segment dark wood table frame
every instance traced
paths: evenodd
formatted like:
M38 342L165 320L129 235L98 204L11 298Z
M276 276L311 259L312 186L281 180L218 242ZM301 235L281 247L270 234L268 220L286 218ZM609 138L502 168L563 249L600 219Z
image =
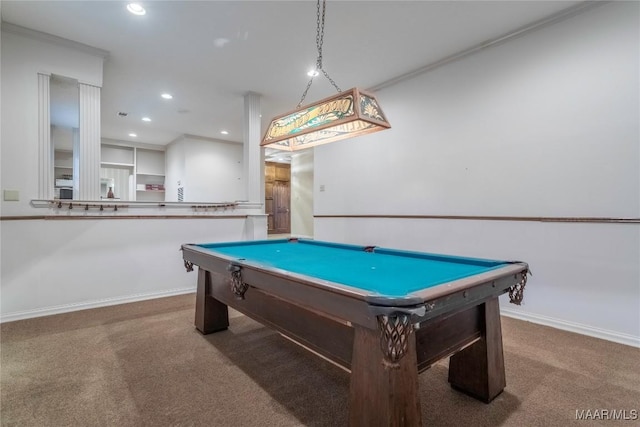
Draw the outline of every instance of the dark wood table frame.
M520 303L528 271L527 263L513 263L492 271L414 294L409 298L386 299L368 296L360 290L279 270L239 264L233 259L204 250L196 245L183 245L183 257L188 271L198 266L195 326L203 335L223 330L229 326L228 306L279 332L308 349L351 372L349 406L350 426L417 426L422 424L417 375L442 358L450 356L449 382L455 389L488 403L501 393L506 386L498 296L508 291L513 302Z

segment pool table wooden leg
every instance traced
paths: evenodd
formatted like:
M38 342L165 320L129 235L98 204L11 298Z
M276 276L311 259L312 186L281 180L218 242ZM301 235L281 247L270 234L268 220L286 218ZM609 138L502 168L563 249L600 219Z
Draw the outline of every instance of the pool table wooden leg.
M229 325L228 316L228 306L211 296L211 273L199 267L198 274L195 314L195 327L203 334L207 334L227 329Z
M355 325L355 331L351 369L349 409L349 426L421 426L421 413L418 389L418 376L415 333L411 332L408 338L408 352L399 360L399 366L393 367L385 362L380 347L380 331L371 329Z
M481 311L482 338L470 346L451 356L449 367L449 381L452 387L488 403L500 394L506 386L504 361L498 297L496 297L483 304Z

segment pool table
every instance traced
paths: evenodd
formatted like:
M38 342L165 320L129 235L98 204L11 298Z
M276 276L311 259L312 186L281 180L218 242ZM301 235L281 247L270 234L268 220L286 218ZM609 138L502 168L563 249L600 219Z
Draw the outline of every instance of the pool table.
M503 391L506 385L498 297L507 292L512 303L521 303L529 269L525 262L480 259L293 238L289 239L182 245L183 259L187 272L198 266L195 326L203 334L226 330L229 324L228 306L278 331L286 337L350 372L349 423L353 426L422 425L417 375L442 358L450 356L448 380L453 388L488 403Z

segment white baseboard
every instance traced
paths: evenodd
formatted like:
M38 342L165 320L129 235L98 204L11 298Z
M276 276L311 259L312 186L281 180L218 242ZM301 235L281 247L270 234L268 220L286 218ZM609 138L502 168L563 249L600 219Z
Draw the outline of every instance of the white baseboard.
M84 302L61 305L5 314L0 315L0 323L58 314L82 310L102 307L152 299L179 295L191 293L195 293L195 287L187 287L164 291L138 294L122 297L109 298Z
M566 321L560 319L534 314L527 313L501 308L501 314L508 317L526 321L580 334L640 348L640 337L585 325Z

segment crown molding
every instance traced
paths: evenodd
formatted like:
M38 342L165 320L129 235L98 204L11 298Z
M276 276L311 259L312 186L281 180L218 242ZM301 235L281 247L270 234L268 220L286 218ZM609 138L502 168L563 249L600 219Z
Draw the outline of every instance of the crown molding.
M38 31L3 21L1 26L2 32L17 34L37 40L44 41L83 52L106 60L110 55L109 51L98 48L50 34Z
M489 48L497 46L514 39L568 19L599 6L604 4L611 3L611 1L604 1L591 0L581 2L568 8L497 37L485 41L469 48L436 61L411 71L392 78L369 88L365 89L374 92L426 73L438 68Z
M182 135L182 139L189 138L187 139L197 140L201 140L210 142L223 143L231 144L236 145L241 145L244 143L241 141L227 140L223 139L208 137L203 136L199 135L185 133L185 134Z

